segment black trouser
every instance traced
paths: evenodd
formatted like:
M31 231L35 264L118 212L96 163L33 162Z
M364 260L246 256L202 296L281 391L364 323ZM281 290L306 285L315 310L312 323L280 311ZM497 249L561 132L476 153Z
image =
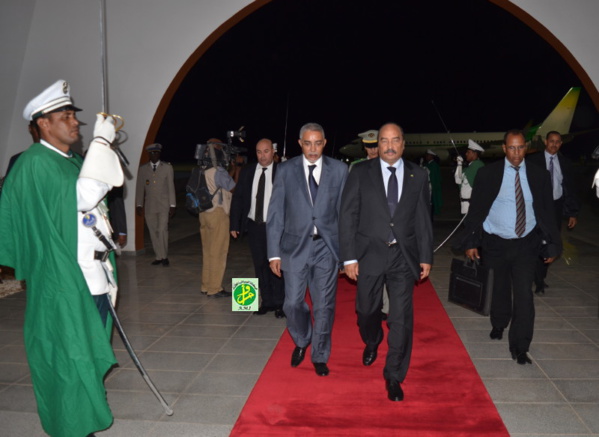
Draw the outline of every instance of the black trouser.
M384 372L384 378L401 383L406 377L411 357L413 333L413 292L415 280L402 254L398 244L389 247L384 272L380 275L368 275L361 272L358 278L356 309L360 334L363 341L369 349L377 348L383 338L382 320L381 313L383 285L386 284L389 297L389 311L387 322L389 328L388 339L388 350Z
M523 238L509 240L484 232L482 247L482 260L493 272L493 288L490 318L493 327L506 328L509 324L509 343L510 349L520 353L528 351L533 336L535 312L532 288L536 264L539 253L541 239L536 228Z
M548 270L550 264L546 264L542 256L539 255L535 271L535 276L534 281L537 287L543 288L544 280L546 278ZM564 195L560 199L554 200L554 209L556 222L559 230L561 232L563 217Z
M272 273L268 259L267 252L266 227L266 223L257 223L252 220L248 220L248 230L249 244L253 262L256 277L258 277L260 294L262 298L261 307L278 308L283 306L285 293L283 279L277 276Z

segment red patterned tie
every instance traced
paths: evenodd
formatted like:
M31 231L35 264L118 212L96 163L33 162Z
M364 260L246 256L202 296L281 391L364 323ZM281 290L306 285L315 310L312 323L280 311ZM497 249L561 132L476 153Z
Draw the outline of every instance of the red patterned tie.
M522 188L521 187L519 172L520 167L512 166L516 170L515 183L516 211L516 222L515 231L518 237L521 237L525 230L526 224L526 214Z

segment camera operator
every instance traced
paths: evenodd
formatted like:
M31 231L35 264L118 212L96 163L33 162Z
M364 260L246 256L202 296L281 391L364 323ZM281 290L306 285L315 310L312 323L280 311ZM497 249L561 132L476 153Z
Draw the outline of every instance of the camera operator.
M223 155L222 150L223 143L218 139L212 138L207 141L207 149L205 153L209 156L208 160L198 157L206 168L204 172L209 193L214 194L212 201L214 207L199 214L200 230L202 245L202 260L203 258L201 292L211 298L218 298L231 296L231 292L225 290L222 285L225 270L229 244L229 215L233 190L236 183L230 173L224 168L228 159L223 160L217 160L217 155Z

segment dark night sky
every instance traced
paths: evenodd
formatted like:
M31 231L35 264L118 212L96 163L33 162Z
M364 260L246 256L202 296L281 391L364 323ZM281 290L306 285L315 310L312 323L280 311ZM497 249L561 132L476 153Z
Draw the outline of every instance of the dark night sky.
M190 72L175 95L166 114L156 140L166 146L162 158L173 161L192 160L195 144L204 142L210 137L225 139L225 132L245 125L248 147L252 149L258 139L268 137L283 147L287 101L289 113L287 139L287 156L298 154L297 138L300 126L309 120L323 124L329 142L325 153L330 154L357 137L358 132L377 128L386 121L397 121L408 132L443 132L443 127L432 104L433 99L450 131L504 131L530 122L540 123L571 86L581 86L580 81L552 47L517 19L497 6L481 0L442 1L390 0L351 2L344 0L274 0L231 29L212 46ZM587 129L599 124L596 110L583 89L571 131Z

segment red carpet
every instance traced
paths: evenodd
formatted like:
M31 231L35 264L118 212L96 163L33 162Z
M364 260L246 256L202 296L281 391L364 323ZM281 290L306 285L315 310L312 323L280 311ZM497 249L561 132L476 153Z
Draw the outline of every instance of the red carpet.
M231 436L303 436L307 435L328 436L509 436L505 427L475 368L429 281L414 290L415 328L412 361L407 377L402 386L406 399L401 402L392 402L387 399L382 373L387 349L386 338L379 348L379 357L372 366L366 367L361 364L363 346L358 331L354 306L355 286L341 278L337 295L337 308L332 340L332 353L329 361L330 375L326 377L317 377L309 358L309 348L306 360L297 368L290 368L290 358L294 345L288 333L284 333L253 390L232 431Z

